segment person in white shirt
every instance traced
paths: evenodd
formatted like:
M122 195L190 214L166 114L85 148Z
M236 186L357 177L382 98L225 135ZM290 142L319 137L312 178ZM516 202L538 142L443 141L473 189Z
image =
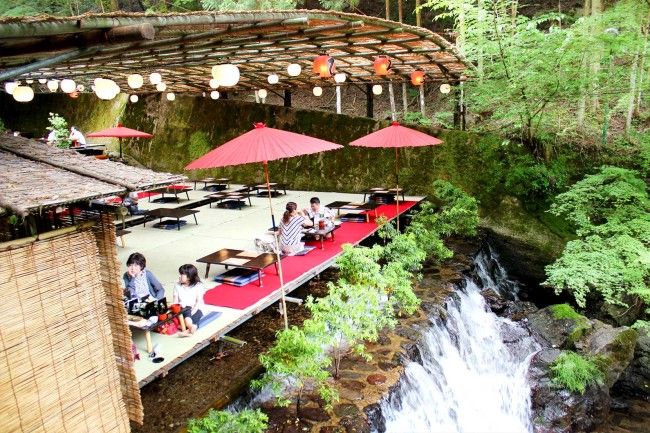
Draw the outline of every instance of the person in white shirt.
M179 280L175 285L173 291L173 300L174 304L180 304L187 329L192 334L197 330L200 321L203 315L202 309L204 305L203 298L205 289L199 277L197 268L191 264L186 264L179 267Z
M57 134L55 130L52 130L48 135L46 140L48 144L53 145L54 145L57 139Z
M76 146L81 145L85 145L86 143L85 137L83 135L79 130L77 130L75 126L71 126L71 133L69 137L69 139L73 141L73 145L74 145L76 141Z
M302 210L307 216L308 218L312 220L315 226L317 226L319 220L324 219L328 225L334 223L335 214L333 211L325 206L321 206L320 201L318 197L312 197L310 200L310 208Z

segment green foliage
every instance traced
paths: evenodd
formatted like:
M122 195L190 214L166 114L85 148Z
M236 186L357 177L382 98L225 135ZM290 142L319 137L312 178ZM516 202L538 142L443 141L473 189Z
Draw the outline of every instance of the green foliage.
M188 433L263 433L267 428L268 417L260 410L245 409L239 412L218 411L211 408L206 417L198 419L192 419L188 421L187 429Z
M201 4L205 10L235 11L240 10L262 10L273 9L277 10L288 9L294 9L303 2L296 0L201 0Z
M78 15L89 12L102 12L102 2L99 0L15 0L11 1L0 2L0 15L5 16L29 16L43 14L62 16Z
M206 133L202 131L195 131L190 137L188 149L188 153L189 157L193 160L198 158L208 153L211 149L208 137Z
M549 163L541 163L537 161L529 155L525 155L513 161L511 167L506 173L505 185L508 191L515 196L530 200L531 199L542 198L566 187L568 179L568 173L566 164L563 159L556 159Z
M382 274L384 282L384 287L390 303L391 310L396 310L398 314L403 313L409 315L414 313L420 305L420 301L415 294L412 287L413 283L413 277L411 273L405 269L401 262L390 262L382 267Z
M650 321L642 320L638 320L630 327L638 331L641 331L650 332Z
M69 134L68 123L63 117L56 113L51 113L50 111L49 115L48 120L50 124L46 129L49 131L54 131L56 135L56 142L57 147L64 148L69 148L71 144L71 140L69 138Z
M591 384L602 383L604 376L594 361L585 358L574 352L563 352L555 361L551 367L553 375L553 382L558 386L566 389L574 393L578 392L584 394L587 386Z
M337 258L336 263L339 268L339 275L341 279L346 281L351 284L362 285L366 285L376 287L380 285L380 265L377 263L382 255L383 247L375 245L372 248L360 247L355 248L351 243L342 245L343 253Z
M638 297L648 305L650 300L650 201L645 183L634 171L613 167L602 167L599 173L588 176L575 184L566 192L557 196L550 210L553 214L563 216L573 223L579 238L568 243L561 257L546 268L547 278L545 284L555 288L556 293L566 290L572 293L578 305L584 308L590 295L597 295L610 304L626 306L630 297Z
M360 1L361 0L319 0L320 4L326 9L331 10L336 10L341 11L345 9L352 9L357 7Z
M558 304L551 307L553 314L554 319L568 319L576 321L585 320L585 316L578 313L573 309L573 307L568 304Z
M384 247L383 252L383 257L386 262L398 262L408 271L416 271L420 269L422 263L426 257L426 252L418 245L416 236L412 233L405 233L394 236L389 244Z
M3 120L0 117L0 133L4 133L2 132L6 131L6 128Z
M433 122L431 118L422 114L419 110L415 112L406 112L403 119L405 123L410 123L425 126L432 126Z
M477 226L479 221L478 210L478 204L476 200L461 189L447 181L441 180L434 181L435 196L442 204L441 209L436 224L436 231L442 235L476 236Z

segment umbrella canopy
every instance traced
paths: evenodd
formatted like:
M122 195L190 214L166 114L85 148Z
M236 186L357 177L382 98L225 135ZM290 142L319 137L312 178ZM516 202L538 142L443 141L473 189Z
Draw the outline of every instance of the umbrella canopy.
M381 148L417 147L435 145L443 143L440 139L410 128L400 125L399 122L393 122L390 126L367 135L351 142L350 145L355 146Z
M186 170L212 168L237 165L258 162L262 162L338 149L344 147L337 144L305 135L268 127L263 123L255 123L252 130L220 146L187 165Z
M124 127L118 123L117 127L114 127L87 134L87 137L93 137L97 138L101 137L108 138L119 138L119 155L122 159L122 138L152 138L153 136L151 134L133 129Z

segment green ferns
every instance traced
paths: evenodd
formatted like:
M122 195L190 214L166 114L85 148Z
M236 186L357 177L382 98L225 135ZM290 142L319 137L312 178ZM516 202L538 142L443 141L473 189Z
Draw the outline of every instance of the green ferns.
M217 411L211 408L206 417L199 419L192 419L188 422L187 433L261 433L266 430L268 418L260 409L254 410L246 409L236 413L225 411Z
M555 361L551 367L553 377L552 382L560 387L576 393L584 394L587 386L591 384L597 384L602 383L604 376L595 362L580 355L574 352L563 352Z

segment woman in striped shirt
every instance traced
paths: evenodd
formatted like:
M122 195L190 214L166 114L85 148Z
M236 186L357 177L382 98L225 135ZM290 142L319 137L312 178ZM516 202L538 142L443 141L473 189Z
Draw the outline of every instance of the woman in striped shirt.
M297 204L294 202L289 202L286 206L286 210L280 223L280 246L283 253L289 255L295 254L304 248L304 243L300 241L302 234L302 230L303 226L309 226L314 225L312 221L304 217L303 213L297 210Z

